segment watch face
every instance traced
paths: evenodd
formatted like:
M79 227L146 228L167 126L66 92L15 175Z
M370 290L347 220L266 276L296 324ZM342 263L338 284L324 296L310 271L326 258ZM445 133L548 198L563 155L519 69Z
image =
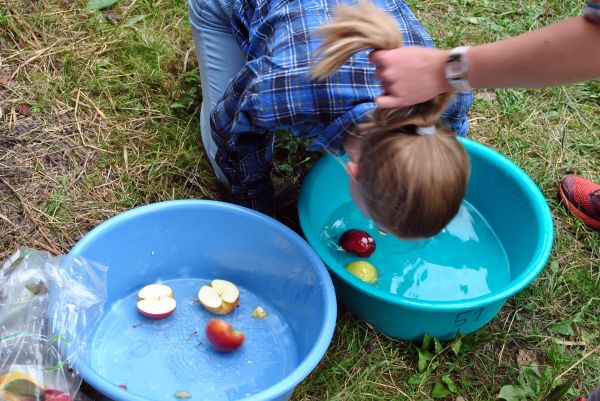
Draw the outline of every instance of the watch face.
M446 73L449 78L459 78L463 77L466 71L464 63L457 61L452 61L454 62L449 62L446 66Z

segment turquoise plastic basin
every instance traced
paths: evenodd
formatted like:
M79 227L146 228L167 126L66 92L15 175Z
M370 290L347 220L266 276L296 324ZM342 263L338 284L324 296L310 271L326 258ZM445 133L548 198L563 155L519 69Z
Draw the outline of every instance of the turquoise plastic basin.
M547 202L533 181L510 160L488 147L468 139L462 140L471 158L471 175L466 198L485 218L497 235L507 255L510 267L510 281L500 289L480 297L454 301L429 301L409 298L386 292L358 279L337 262L321 240L320 234L327 218L340 206L352 200L349 191L349 180L342 165L331 156L326 155L311 169L303 185L299 201L299 216L302 229L307 240L324 261L332 274L338 300L359 317L373 326L377 331L392 337L409 340L419 340L426 332L442 340L454 338L459 332L465 334L477 330L496 316L506 300L529 285L542 270L549 257L553 241L553 222Z

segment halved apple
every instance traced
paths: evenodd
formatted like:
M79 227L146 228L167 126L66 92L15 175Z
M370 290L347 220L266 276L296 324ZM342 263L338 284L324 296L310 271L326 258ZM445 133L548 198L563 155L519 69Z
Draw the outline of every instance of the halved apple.
M162 284L151 284L141 289L138 294L137 309L145 316L152 319L160 319L168 316L176 309L176 302L171 288Z
M18 371L10 372L0 376L0 400L11 401L19 401L27 399L40 399L44 392L44 387L36 381L37 380L27 373Z
M217 350L223 352L230 352L238 348L243 344L245 337L241 332L234 330L231 324L221 319L212 319L207 323L206 330L206 335L211 345Z
M238 288L231 282L224 280L218 279L211 281L210 285L201 286L198 295L199 302L208 310L213 313L220 315L224 315L230 313L238 304L240 294Z

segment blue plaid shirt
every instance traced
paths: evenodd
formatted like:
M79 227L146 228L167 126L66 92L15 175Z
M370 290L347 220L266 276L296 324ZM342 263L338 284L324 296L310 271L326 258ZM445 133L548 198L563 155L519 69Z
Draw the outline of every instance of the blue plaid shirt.
M374 67L368 60L367 51L354 56L336 73L326 80L315 82L309 78L310 69L315 62L315 52L322 40L313 32L329 20L333 11L343 0L233 0L232 28L234 36L247 58L247 63L233 80L211 114L212 134L218 148L215 160L227 177L237 203L271 215L274 209L274 191L270 176L273 156L273 130L286 129L296 136L314 138L308 150L326 150L336 153L342 153L342 144L348 132L375 108L374 99L382 90L374 75ZM432 40L405 3L400 0L376 0L375 3L395 17L404 35L404 44L433 47ZM445 122L459 135L466 135L468 127L466 118L472 101L471 93L460 93L444 114Z

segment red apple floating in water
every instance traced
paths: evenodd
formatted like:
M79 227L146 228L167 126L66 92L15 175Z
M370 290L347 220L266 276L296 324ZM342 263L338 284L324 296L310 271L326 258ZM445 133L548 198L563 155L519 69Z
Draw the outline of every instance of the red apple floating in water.
M176 302L171 288L165 285L159 284L153 284L145 287L139 291L138 296L137 308L146 317L153 319L160 319L168 316L176 309Z
M374 240L367 232L356 229L350 229L343 233L339 240L339 245L346 251L354 254L360 257L368 257L376 250L376 244Z
M206 330L206 334L209 341L214 348L222 352L229 352L238 348L243 344L245 337L241 332L234 330L231 324L221 319L212 319L207 323Z
M44 401L71 401L71 398L69 394L58 390L51 390L49 389L44 391Z
M198 294L199 302L208 310L213 313L220 315L224 315L230 313L237 305L240 297L239 288L229 281L216 279L212 281L209 285L202 286Z

